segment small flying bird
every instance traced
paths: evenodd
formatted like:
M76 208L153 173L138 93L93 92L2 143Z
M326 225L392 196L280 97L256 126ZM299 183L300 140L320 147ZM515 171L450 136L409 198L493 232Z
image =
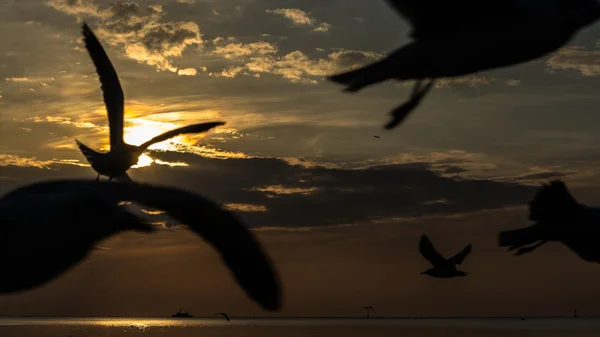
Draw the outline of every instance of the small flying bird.
M373 135L373 137L378 139L381 138L379 135Z
M231 321L230 320L229 316L225 313L221 313L223 312L219 313L215 313L214 315L220 315L224 317L227 321Z
M498 246L503 247L509 247L509 251L517 250L515 255L522 255L532 251L551 241L562 243L583 260L590 262L600 263L600 219L600 208L588 206L580 203L572 196L564 182L559 180L555 180L542 186L529 204L529 220L535 223L525 228L500 232L498 236Z
M215 248L237 282L251 299L267 310L276 311L281 308L281 289L279 279L272 263L253 234L237 217L206 198L180 189L162 186L153 186L144 184L85 180L58 180L31 184L12 191L0 198L0 294L5 294L21 292L39 287L51 281L83 261L94 249L98 243L124 232L133 231L152 233L160 232L150 221L127 211L120 203L130 201L152 209L161 210L199 236Z
M366 314L366 318L370 318L370 311L373 310L371 311L375 312L375 309L371 306L362 306L363 309L366 310L367 316Z
M471 251L472 247L471 243L460 252L454 256L446 259L438 252L435 249L432 243L426 235L422 235L419 244L419 250L422 256L430 262L433 266L433 267L421 273L437 278L446 278L463 277L471 273L457 270L455 265L460 265L466 257Z
M83 23L82 30L86 48L96 68L100 81L109 121L110 137L110 150L106 153L98 152L88 147L78 140L75 140L80 150L92 167L99 174L95 180L99 180L100 175L108 176L110 180L115 179L125 181L132 181L126 171L138 162L138 158L146 149L152 145L183 134L192 134L205 132L215 127L224 125L224 122L213 122L190 125L169 131L157 136L138 146L126 144L123 137L124 119L124 94L116 72L111 62L99 41L87 24Z
M540 6L520 0L489 1L473 0L448 1L442 0L414 1L410 0L385 0L391 7L413 26L410 35L412 41L396 50L383 59L361 68L328 77L332 81L346 86L345 92L355 93L368 86L391 79L403 81L430 79L426 89L419 90L420 81L416 83L412 99L392 112L395 121L388 124L387 129L392 129L401 123L406 115L418 106L419 102L428 91L435 79L459 77L493 69L507 67L537 59L557 50L571 41L578 31L596 22L600 17L600 5L594 0L557 0L555 5L547 4Z

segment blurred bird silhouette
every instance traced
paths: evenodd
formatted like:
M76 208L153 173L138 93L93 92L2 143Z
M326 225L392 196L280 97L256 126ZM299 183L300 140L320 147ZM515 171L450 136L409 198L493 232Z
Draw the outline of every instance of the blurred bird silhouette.
M540 247L550 241L560 242L566 246L584 261L600 263L600 208L587 206L576 201L570 193L564 181L556 180L542 186L529 204L529 220L535 223L530 226L515 230L504 231L498 234L498 246L503 247L509 247L509 251L517 250L515 255L520 255L528 253Z
M130 201L154 209L161 210L204 239L217 250L221 258L245 293L266 310L279 310L281 306L281 291L278 277L270 260L252 233L231 213L222 209L208 199L183 190L167 187L105 181L97 182L89 180L59 180L36 183L16 189L0 198L0 273L0 294L12 293L33 289L51 281L86 258L98 242L126 231L156 232L156 228L148 221L127 211L120 203L124 201Z
M229 316L225 313L221 313L223 312L219 313L215 313L214 315L220 315L224 317L227 321L231 321L230 320Z
M362 306L363 309L366 310L366 318L370 318L370 311L373 310L371 311L375 312L375 309L371 306Z
M379 135L373 135L373 137L378 139L381 138Z
M388 4L410 23L412 29L410 36L413 40L390 54L385 58L364 67L328 77L332 81L346 86L345 92L355 93L368 86L391 79L402 80L418 80L431 79L428 88L433 84L433 79L459 77L487 70L511 66L537 59L555 51L569 42L578 31L596 22L600 16L600 5L594 0L556 0L554 4L547 2L543 6L520 0L491 1L469 0L452 1L440 0L387 0ZM387 129L391 129L399 125L407 114L416 108L429 89L421 92L399 108L392 112L398 122L388 124Z
M92 167L98 174L96 181L101 175L108 176L110 180L114 179L125 181L132 181L126 171L138 162L139 156L150 146L182 134L191 134L205 132L217 126L224 125L224 122L213 122L190 125L169 131L157 136L138 146L131 145L124 142L123 134L124 122L124 94L116 72L103 47L87 24L83 22L82 31L84 36L85 46L89 53L96 68L100 81L109 121L110 137L110 151L106 153L100 153L88 147L78 140L76 140L77 145Z
M419 250L422 256L430 262L433 266L433 267L421 273L438 278L446 278L463 277L468 275L471 273L457 270L455 265L460 265L467 256L471 253L472 245L470 244L457 254L447 259L444 258L440 253L436 251L432 243L426 235L422 235L419 244Z

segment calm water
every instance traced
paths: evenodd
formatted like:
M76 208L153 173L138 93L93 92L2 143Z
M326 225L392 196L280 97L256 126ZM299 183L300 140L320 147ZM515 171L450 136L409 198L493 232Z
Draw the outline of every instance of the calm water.
M527 337L531 336L556 337L600 337L600 319L530 319L523 321L516 319L375 319L368 320L358 319L234 319L230 322L220 319L162 319L150 318L146 319L108 318L0 318L0 336L5 337L53 337L132 336L205 337L356 337L360 336L429 337L481 337Z

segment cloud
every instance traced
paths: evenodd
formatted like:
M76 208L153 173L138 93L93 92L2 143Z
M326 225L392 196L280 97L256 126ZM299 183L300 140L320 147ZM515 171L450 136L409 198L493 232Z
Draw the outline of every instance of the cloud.
M569 46L564 48L563 48L553 54L547 59L546 64L548 71L552 72L559 71L575 71L584 76L596 76L600 75L600 50L589 50L582 46Z
M316 20L310 17L309 14L299 9L289 8L274 9L276 10L267 9L266 12L270 14L278 15L282 16L296 24L301 25L311 25L315 24Z
M268 211L266 207L261 205L240 204L238 203L231 203L227 204L224 204L223 207L228 210L232 211L245 212L266 212Z
M219 37L212 41L215 46L213 54L219 55L238 64L225 69L221 74L213 74L232 78L240 74L251 75L266 73L278 75L292 82L317 83L317 79L334 73L356 68L382 58L383 54L368 51L346 50L337 50L329 54L324 58L312 59L298 50L289 53L282 56L277 56L278 50L277 45L263 41L248 43L241 43L231 37L226 39Z
M318 32L327 32L331 26L330 24L326 23L320 23L319 26L314 29L313 30L313 31Z
M197 75L198 71L194 68L186 68L184 69L179 69L178 71L178 75L183 76L193 76Z
M149 152L152 157L169 162L178 161L185 162L190 166L182 167L153 166L130 170L133 180L181 187L198 193L224 205L234 211L252 227L305 228L373 223L391 218L415 218L435 215L444 216L524 205L531 197L536 188L512 183L462 177L444 177L435 167L445 158L438 158L438 162L416 162L405 164L376 164L350 168L333 165L295 165L290 161L273 158L230 159L226 160L205 158L196 155L167 152ZM94 176L90 168L51 164L51 170L32 167L3 166L1 175L13 180L3 180L0 190L4 192L26 182L69 177ZM162 222L161 214L151 218Z
M302 26L313 26L317 25L318 26L312 30L318 32L327 32L331 26L329 23L324 22L317 24L317 20L310 16L310 14L302 10L294 8L281 8L272 10L267 8L266 12L270 14L282 16L297 25Z
M93 1L75 0L50 0L48 6L70 15L95 17L100 20L94 28L101 42L113 46L119 46L128 57L142 63L155 66L157 70L177 72L179 68L172 63L173 59L181 57L184 50L193 45L202 46L204 42L198 24L190 21L170 22L162 22L165 14L161 5L150 5L143 9L136 3L123 1L115 3L105 9L100 9Z
M5 154L0 153L0 167L10 166L21 167L32 167L42 169L50 169L51 166L60 165L71 165L78 166L87 167L90 165L81 163L77 160L54 159L50 160L39 160L35 157L22 157L17 155Z
M223 57L227 59L231 59L250 56L260 56L274 54L278 51L277 46L268 42L262 41L244 44L239 42L234 38L229 38L226 40L221 37L218 37L212 41L215 47L212 53Z

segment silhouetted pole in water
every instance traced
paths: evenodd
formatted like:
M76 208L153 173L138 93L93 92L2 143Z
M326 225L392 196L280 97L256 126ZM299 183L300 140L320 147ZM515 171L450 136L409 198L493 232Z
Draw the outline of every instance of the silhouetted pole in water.
M367 319L370 318L370 310L376 311L375 310L372 306L363 306L363 309L365 309L367 313L366 317Z
M577 311L578 310L574 309L573 314L573 318L577 318Z

